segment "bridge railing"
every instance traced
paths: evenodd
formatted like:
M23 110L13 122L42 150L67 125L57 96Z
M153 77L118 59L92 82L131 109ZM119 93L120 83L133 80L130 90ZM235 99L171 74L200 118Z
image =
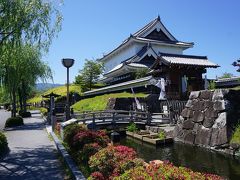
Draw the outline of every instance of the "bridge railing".
M115 110L107 110L109 111L105 111L85 112L81 112L83 113L76 112L75 111L74 116L77 120L77 122L82 122L83 124L87 124L94 123L92 124L111 123L132 122L144 123L148 124L151 120L151 115L147 112L137 112L133 111Z

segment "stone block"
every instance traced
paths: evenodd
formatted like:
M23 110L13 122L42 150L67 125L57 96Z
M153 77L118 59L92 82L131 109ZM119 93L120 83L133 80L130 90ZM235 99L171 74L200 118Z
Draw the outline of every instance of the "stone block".
M218 138L217 143L219 144L217 145L222 145L228 143L227 131L227 127L226 126L223 128L219 129Z
M215 110L220 111L226 110L225 109L225 104L224 100L216 100L218 101L214 101L214 106L213 106Z
M195 99L199 97L200 91L192 91L190 94L189 99Z
M177 127L176 125L173 132L173 136L176 141L180 141L183 142L184 140L184 136L185 132L182 128L182 127L177 125Z
M218 112L217 111L213 109L213 107L209 108L207 108L204 112L205 119L206 118L217 118L218 116Z
M181 111L181 116L185 118L188 118L193 116L193 114L192 110L191 110L188 108L184 108L182 112Z
M221 128L225 127L227 120L227 116L226 112L221 112L223 113L220 113L218 117L215 121L213 125L213 128Z
M213 104L215 103L211 102L213 101L207 100L205 101L204 102L204 109L211 108L213 108Z
M150 130L150 126L145 126L146 131L149 131Z
M223 145L228 143L227 133L227 129L228 128L224 127L220 129L218 128L213 128L212 130L212 134L210 144L210 146L214 147Z
M154 132L154 127L151 126L150 129L150 131Z
M193 129L194 125L194 123L190 120L185 120L183 123L183 129Z
M199 98L202 99L210 99L208 100L212 99L212 92L208 90L202 90L204 91L200 91L200 93Z
M204 113L201 111L195 111L193 114L192 122L193 121L194 122L198 122L198 123L203 121L204 119Z
M213 101L219 100L223 100L224 96L223 97L223 93L221 89L218 89L214 90L212 98Z
M194 102L192 108L192 110L198 111L196 110L202 110L203 112L204 108L204 101L197 101L199 102Z
M192 131L188 130L190 131L185 131L184 138L184 143L190 144L194 144L195 136L195 135Z
M213 147L217 146L218 145L218 141L217 143L218 139L218 135L219 131L218 130L220 129L212 128L212 133L210 142L210 146Z
M178 136L179 132L182 128L182 126L178 124L174 127L173 134L173 136L174 138Z
M214 101L219 100L223 100L225 96L225 95L229 93L229 90L225 89L216 89L213 93L212 100Z
M206 116L203 122L203 126L206 128L211 128L213 126L214 122L214 118L206 118Z
M199 129L201 129L201 127L202 125L198 123L194 123L194 126L192 132L193 130L193 133L197 134Z
M193 101L192 100L188 100L185 106L185 107L189 108L193 106Z
M158 133L158 127L153 127L152 130L152 132L157 133Z
M209 146L210 144L212 129L208 129L203 127L199 129L197 135L196 133L195 144L205 146Z

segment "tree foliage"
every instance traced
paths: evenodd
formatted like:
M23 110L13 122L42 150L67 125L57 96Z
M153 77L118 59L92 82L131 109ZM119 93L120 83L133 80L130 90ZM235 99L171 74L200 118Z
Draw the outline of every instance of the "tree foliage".
M233 75L234 74L230 73L224 72L226 73L222 73L224 74L218 78L220 79L229 78L233 77Z
M142 78L147 76L147 75L149 71L149 69L147 68L143 68L138 70L134 73L135 79L137 79Z
M55 2L62 3L58 1L56 1L44 0L1 0L0 5L0 45L3 46L7 42L16 42L23 41L31 44L36 43L47 50L50 43L56 32L60 30L62 17L59 10L59 5Z
M79 71L79 75L75 77L75 84L77 84L81 85L83 91L90 90L92 89L94 82L95 84L98 80L103 71L103 65L100 63L96 61L92 60L87 60L86 58L83 69Z
M62 1L40 0L1 0L0 5L0 82L1 86L4 86L5 91L9 93L13 108L13 112L12 116L16 116L16 109L17 93L21 102L25 103L25 99L31 88L30 87L35 83L38 78L45 78L51 76L50 68L40 60L42 53L47 52L53 38L61 28L61 23L62 17L59 10L59 4Z

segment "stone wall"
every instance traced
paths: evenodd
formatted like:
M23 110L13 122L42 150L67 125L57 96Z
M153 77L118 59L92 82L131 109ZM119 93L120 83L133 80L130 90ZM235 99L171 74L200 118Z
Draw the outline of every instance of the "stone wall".
M208 90L191 92L189 99L183 110L175 128L173 134L175 141L180 141L184 143L207 147L213 149L226 148L234 150L229 144L231 136L233 132L234 128L240 119L240 92L232 90L223 90L220 89L212 91Z

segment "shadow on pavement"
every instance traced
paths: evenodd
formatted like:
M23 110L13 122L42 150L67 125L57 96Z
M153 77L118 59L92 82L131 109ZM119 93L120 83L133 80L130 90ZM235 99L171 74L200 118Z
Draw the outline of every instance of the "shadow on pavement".
M29 123L29 122L25 124L25 125L13 127L11 128L5 128L5 131L9 131L24 130L43 130L45 128L43 122L37 122Z
M0 162L0 179L55 179L63 179L63 177L58 159L56 158L57 154L57 153L53 151L52 146L43 146L41 147L32 149L30 148L18 148L22 150L20 150L16 152L11 152L10 156L9 156L1 161Z

